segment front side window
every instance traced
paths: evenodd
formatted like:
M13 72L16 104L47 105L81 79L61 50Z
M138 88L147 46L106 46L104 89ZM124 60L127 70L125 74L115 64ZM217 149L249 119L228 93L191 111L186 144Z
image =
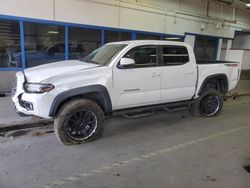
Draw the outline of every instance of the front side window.
M152 66L156 66L157 64L157 52L156 47L152 46L139 46L141 47L136 47L132 49L128 52L127 53L124 57L127 58L132 58L135 62L135 68L147 67Z
M169 66L178 65L182 65L188 62L189 62L189 57L187 48L183 46L164 46L163 49L163 61L164 65Z
M99 48L84 58L80 59L82 61L89 63L93 63L101 65L108 65L116 56L120 52L128 45L126 44L107 44L100 48Z

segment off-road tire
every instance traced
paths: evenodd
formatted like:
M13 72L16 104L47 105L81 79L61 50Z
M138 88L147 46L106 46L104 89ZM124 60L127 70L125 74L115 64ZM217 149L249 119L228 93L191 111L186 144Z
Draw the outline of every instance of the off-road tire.
M193 116L198 117L215 117L219 115L223 107L223 95L218 90L210 88L203 91L203 92L198 99L195 100L191 107L191 110L190 110ZM215 96L218 101L219 104L217 109L216 110L213 114L207 115L203 113L202 114L201 106L202 100L208 96Z
M72 145L79 144L96 140L102 136L104 126L104 122L105 118L104 113L100 106L99 106L94 102L90 100L84 99L72 99L64 104L59 110L55 118L54 124L54 128L55 134L60 142L65 145ZM68 123L68 121L67 121L72 114L77 112L80 109L87 110L92 112L94 113L97 120L97 126L94 133L89 137L86 139L82 140L78 140L74 139L70 136L69 135L66 130Z

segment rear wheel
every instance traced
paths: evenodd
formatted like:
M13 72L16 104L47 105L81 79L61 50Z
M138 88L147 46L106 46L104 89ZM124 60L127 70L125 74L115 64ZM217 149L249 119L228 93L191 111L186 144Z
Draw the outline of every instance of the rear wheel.
M194 116L199 117L214 117L219 115L223 106L223 98L222 94L218 91L214 89L208 89L203 92L200 97L196 100L192 106L191 111Z
M55 133L60 142L65 145L80 144L84 142L91 141L98 139L103 134L104 118L105 120L104 114L101 108L97 104L92 101L85 99L75 99L68 102L61 107L55 119L54 123L54 127Z

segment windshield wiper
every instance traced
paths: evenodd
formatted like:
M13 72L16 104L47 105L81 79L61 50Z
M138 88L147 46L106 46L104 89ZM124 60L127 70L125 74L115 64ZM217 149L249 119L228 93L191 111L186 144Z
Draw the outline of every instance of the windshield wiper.
M83 62L86 62L85 58L81 57L77 57L80 59L77 59Z
M96 64L101 65L99 62L92 60L87 60L84 58L79 58L79 60L83 62Z
M87 61L85 62L96 64L100 65L100 63L96 61L92 60Z

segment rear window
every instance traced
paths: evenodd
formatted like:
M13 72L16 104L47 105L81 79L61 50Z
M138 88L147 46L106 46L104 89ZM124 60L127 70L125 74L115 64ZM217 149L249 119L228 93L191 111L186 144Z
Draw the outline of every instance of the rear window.
M185 63L189 62L189 56L187 48L183 46L164 46L163 49L163 59L164 65L168 66L181 65L185 64Z

